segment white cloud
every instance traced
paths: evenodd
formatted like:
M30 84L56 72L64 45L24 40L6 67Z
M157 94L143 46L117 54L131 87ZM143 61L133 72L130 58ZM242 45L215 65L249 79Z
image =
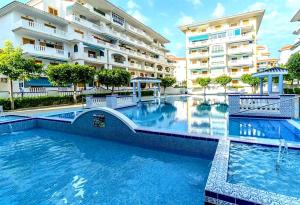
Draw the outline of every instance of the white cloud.
M141 8L140 5L139 5L133 0L128 0L127 5L128 10L127 12L135 18L141 22L145 24L149 23L149 18L148 18L141 13L139 9Z
M145 24L149 23L149 18L145 16L138 10L131 10L133 11L128 11L128 13L141 22Z
M253 4L249 6L249 9L250 11L259 10L265 9L267 6L267 4L263 2L257 2L253 3Z
M185 0L195 6L199 6L202 5L202 1L200 0Z
M168 27L164 27L162 32L163 34L164 35L168 37L170 37L174 36L174 34Z
M127 3L128 10L129 9L135 9L139 8L139 5L133 0L129 0Z
M225 9L222 3L218 2L216 8L214 10L212 15L214 15L212 16L218 18L224 16L225 12Z
M187 25L193 23L195 21L193 17L185 15L186 14L182 13L180 18L177 22L177 25Z

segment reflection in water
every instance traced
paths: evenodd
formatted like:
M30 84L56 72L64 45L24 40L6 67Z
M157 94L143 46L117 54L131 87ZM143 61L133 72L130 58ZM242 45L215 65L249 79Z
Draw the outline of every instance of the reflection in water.
M205 102L203 98L181 97L170 97L166 101L158 102L147 102L141 103L136 107L127 108L120 110L120 111L140 126L174 131L194 133L209 134L224 136L227 134L227 113L217 111L218 104L216 99Z
M282 138L288 140L300 141L300 131L291 125L285 120L281 120L238 118L228 118L228 105L224 103L224 97L222 96L213 98L210 95L210 99L206 98L207 102L203 98L187 97L169 97L166 101L158 102L148 102L140 103L139 106L122 109L120 111L134 121L137 125L155 130L160 129L172 131L183 132L221 136L231 136L258 137L278 139Z

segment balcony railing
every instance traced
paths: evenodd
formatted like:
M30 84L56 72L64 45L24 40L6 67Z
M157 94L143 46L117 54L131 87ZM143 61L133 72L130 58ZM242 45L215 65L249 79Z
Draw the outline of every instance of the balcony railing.
M63 30L51 28L46 26L43 24L32 21L29 21L27 20L22 19L16 23L15 28L23 28L31 30L53 36L65 39L67 35L66 34Z
M232 60L228 61L229 66L235 66L248 65L252 65L253 63L252 59L239 59L237 60Z
M140 64L134 63L130 63L129 66L135 69L142 69L142 65Z
M250 47L244 47L234 48L228 49L228 54L232 54L243 53L249 53L253 52L253 48L249 46Z
M104 64L102 63L107 63L107 61L106 57L102 56L95 55L89 54L85 52L77 52L79 53L74 53L73 58L74 59L81 59L87 61L91 61L89 62Z
M192 69L193 68L200 68L198 69L203 68L208 68L208 63L195 63L197 64L192 64L190 65Z
M68 57L67 52L65 50L52 48L44 46L29 44L25 44L27 45L23 45L22 48L24 52L29 53L35 55L49 56L55 58L60 58L67 59Z
M189 54L190 58L204 58L208 57L209 53L207 52L193 52L195 53L191 53Z

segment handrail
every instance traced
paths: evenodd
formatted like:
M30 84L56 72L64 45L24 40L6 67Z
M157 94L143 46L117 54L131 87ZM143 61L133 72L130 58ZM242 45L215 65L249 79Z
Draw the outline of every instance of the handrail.
M285 102L299 98L300 98L300 96L295 96L295 97L281 101L275 103L271 103L260 107L258 108L251 108L247 110L240 111L232 114L230 115L234 115L247 112L254 110L260 109L263 108L274 105L284 102ZM267 98L260 98L263 99L269 99ZM251 99L253 98L248 98Z

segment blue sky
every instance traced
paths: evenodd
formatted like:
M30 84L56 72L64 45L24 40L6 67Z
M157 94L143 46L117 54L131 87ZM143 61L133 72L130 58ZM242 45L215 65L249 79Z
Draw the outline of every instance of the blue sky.
M249 0L110 0L110 1L123 9L147 25L153 28L171 41L171 43L166 47L174 54L178 56L184 56L185 50L185 41L184 34L177 28L181 24L190 23L194 21L203 21L218 17L226 16L250 10L265 9L266 11L259 33L258 43L267 45L272 53L273 58L279 56L278 50L284 45L293 43L296 37L296 36L291 33L300 25L297 23L291 23L290 21L293 16L300 7L300 0L261 0L257 1ZM12 1L10 0L0 0L0 7ZM28 0L19 0L22 2L26 2Z

